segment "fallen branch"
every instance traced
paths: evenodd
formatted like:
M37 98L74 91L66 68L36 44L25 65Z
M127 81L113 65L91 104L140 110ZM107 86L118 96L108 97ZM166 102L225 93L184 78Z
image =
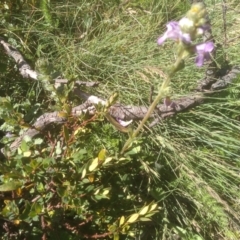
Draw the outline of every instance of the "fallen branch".
M14 59L23 78L30 78L37 81L40 74L36 71L32 70L31 67L25 60L21 53L14 47L1 38L0 42L4 48L7 54L10 56ZM73 82L77 85L84 85L88 87L94 87L99 85L99 83L97 82L85 82L76 80ZM54 78L55 86L56 88L60 86L61 84L65 84L69 82L69 80L65 79L56 78L55 80Z
M217 90L225 88L240 74L240 67L237 66L226 72L224 76L219 75L216 70L216 65L210 64L206 72L206 76L202 79L194 93L188 96L172 101L174 103L167 107L165 104L159 104L155 110L151 117L155 119L150 125L151 128L161 120L167 118L203 103L206 93L212 93ZM22 139L26 136L34 137L43 131L49 124L54 123L61 124L65 122L66 118L60 116L59 112L54 112L50 113L46 113L39 117L31 127L13 142L10 146L11 151L15 151L21 143ZM125 105L118 103L109 108L109 113L113 118L123 120L139 120L143 118L148 110L148 106L139 106ZM95 105L100 104L105 105L106 101L100 98L84 92L75 87L74 92L86 102L73 108L71 112L72 116L80 116L87 113L93 116L96 112ZM1 43L9 55L14 58L19 68L20 73L24 78L29 77L35 80L37 80L38 73L32 70L18 51L3 40L1 40ZM79 85L93 86L97 86L98 83L76 81L75 83ZM55 84L65 84L69 81L65 79L55 79Z

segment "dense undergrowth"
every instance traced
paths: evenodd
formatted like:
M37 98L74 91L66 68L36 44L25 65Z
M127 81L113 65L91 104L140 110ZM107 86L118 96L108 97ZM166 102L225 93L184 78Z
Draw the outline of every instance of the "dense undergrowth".
M1 239L158 239L240 239L240 159L239 140L240 120L239 115L240 79L236 79L230 87L223 91L207 96L204 104L165 121L150 129L146 129L123 156L119 154L128 136L116 130L104 117L104 109L99 106L98 113L93 117L86 116L79 118L74 118L66 113L73 107L81 103L80 99L76 98L67 90L61 95L51 93L52 79L60 75L64 78L72 80L79 79L83 81L100 81L99 88L83 88L87 92L108 100L113 93L118 92L120 103L138 105L149 105L150 86L157 88L163 80L163 75L166 68L174 59L174 50L172 41L159 48L156 44L156 39L164 30L166 21L181 18L189 8L191 1L147 1L105 1L99 0L85 1L81 0L55 1L18 0L1 2L0 32L1 36L20 51L31 66L43 75L43 79L38 81L23 79L19 73L14 61L1 50L0 97L0 116L4 123L1 127L2 131L11 131L16 135L11 138L4 137L2 141L7 149L10 142L30 126L41 114L57 110L64 113L68 120L62 125L52 125L35 139L25 138L18 150L1 161L0 174ZM216 42L224 46L215 59L221 68L221 58L227 59L231 65L240 65L238 36L239 14L240 7L237 0L227 1L226 21L222 10L223 2L213 1L206 1ZM196 87L197 81L203 77L204 69L197 69L190 58L184 70L174 78L171 84L172 99L187 95Z

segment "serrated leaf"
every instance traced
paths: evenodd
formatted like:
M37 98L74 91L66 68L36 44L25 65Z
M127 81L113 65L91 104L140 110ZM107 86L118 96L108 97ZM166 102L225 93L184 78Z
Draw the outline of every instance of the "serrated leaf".
M90 172L97 168L99 164L98 162L98 158L95 158L92 162L89 167L89 170Z
M139 215L140 214L136 213L132 215L131 215L129 219L128 218L127 223L132 223L136 221L139 217Z
M12 182L5 183L1 185L0 186L0 192L11 191L16 190L22 186L22 183L18 181L10 181Z
M147 206L143 208L139 211L139 215L144 215L148 212L149 208L149 206Z
M123 225L125 221L125 217L123 215L120 219L119 224L119 226Z

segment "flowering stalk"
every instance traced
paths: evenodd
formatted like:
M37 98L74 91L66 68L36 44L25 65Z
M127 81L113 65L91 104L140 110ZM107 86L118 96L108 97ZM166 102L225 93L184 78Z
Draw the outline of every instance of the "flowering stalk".
M146 114L140 123L137 128L132 134L127 141L122 149L121 154L123 154L128 148L132 142L137 136L140 131L144 126L144 125L153 112L155 108L163 96L165 92L165 91L168 86L170 82L170 77L167 77L167 78L163 83L161 87L157 96L150 106Z
M177 59L175 63L169 68L168 77L164 81L159 89L158 94L154 101L150 106L145 116L137 128L132 134L127 141L122 149L121 154L123 154L129 147L132 142L137 136L141 130L148 119L152 114L159 101L165 96L171 79L177 71L179 71L184 68L184 60L192 54L196 53L196 57L195 62L198 67L202 66L205 60L210 60L210 55L214 48L214 43L210 41L196 44L193 43L198 37L203 35L205 31L210 29L206 8L203 3L194 3L191 8L183 18L178 22L172 21L167 24L167 31L158 39L157 43L161 45L169 38L177 41L178 46Z

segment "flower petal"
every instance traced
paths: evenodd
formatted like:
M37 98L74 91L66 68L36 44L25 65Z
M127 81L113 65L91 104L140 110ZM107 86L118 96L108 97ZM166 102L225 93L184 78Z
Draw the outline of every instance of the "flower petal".
M196 56L195 62L198 67L201 67L203 65L204 61L205 60L209 60L210 58L210 53L213 51L214 47L214 43L212 42L205 42L207 43L202 43L195 46L195 51L197 54L197 58Z
M172 21L170 22L166 25L167 27L167 29L163 36L158 39L157 43L160 45L167 39L169 38L175 40L180 38L181 36L181 32L178 22Z
M163 36L158 39L157 43L160 45L167 39L169 38L175 40L180 40L184 42L185 43L190 43L191 41L191 39L190 34L186 33L183 33L180 28L179 23L174 21L170 21L166 26L167 26L167 29Z
M203 65L204 61L204 54L198 54L195 60L196 66L201 67Z

